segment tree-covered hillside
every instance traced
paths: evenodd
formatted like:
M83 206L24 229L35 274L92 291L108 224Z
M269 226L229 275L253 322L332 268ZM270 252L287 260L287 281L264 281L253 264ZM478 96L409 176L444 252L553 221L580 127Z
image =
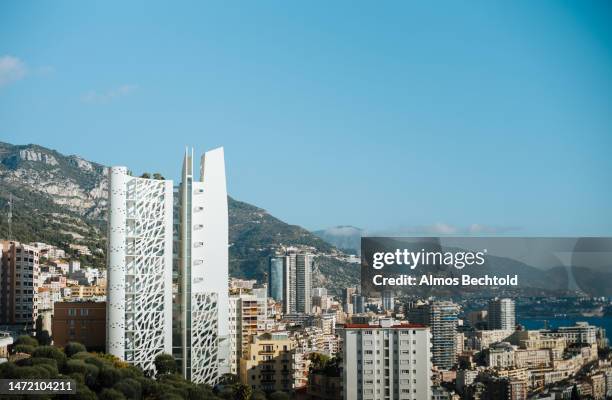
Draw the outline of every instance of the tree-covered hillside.
M9 196L13 195L13 239L25 242L40 241L66 248L69 242L89 245L92 251L106 248L107 167L75 156L66 156L57 151L37 145L14 145L0 142L0 223L0 238L8 238L7 207ZM330 253L336 250L333 246L299 226L287 224L271 215L265 210L229 197L228 201L229 211L230 275L234 277L264 279L269 257L281 246L309 246L317 253ZM321 258L322 265L321 272L325 274L320 280L328 286L347 282L344 272L334 273L334 265L345 269L349 265L341 261ZM104 265L104 259L96 258L93 262L97 265Z

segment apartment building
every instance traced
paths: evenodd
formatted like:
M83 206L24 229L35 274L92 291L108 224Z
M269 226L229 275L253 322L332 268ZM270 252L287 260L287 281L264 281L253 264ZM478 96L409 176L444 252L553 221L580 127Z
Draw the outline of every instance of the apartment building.
M410 322L422 324L431 327L432 341L432 360L434 365L441 369L450 369L456 364L457 358L457 329L459 306L453 302L447 301L435 301L429 303L417 305L410 309L408 313L408 318Z
M54 313L52 319L53 342L55 346L64 347L68 342L75 341L84 344L88 350L103 350L106 343L106 302L101 302L80 301L76 302L58 302L54 303Z
M38 248L14 241L1 241L1 247L2 253L0 267L0 324L24 324L32 329L38 315L38 306L37 291L40 284L39 276L40 272Z
M413 400L430 399L432 395L431 333L429 328L419 324L400 323L390 319L382 319L376 324L346 324L342 330L344 367L343 372L344 400L371 400L388 399Z
M514 330L516 323L515 304L514 300L507 298L495 298L488 301L488 311L487 315L488 321L488 328L498 330Z
M260 335L252 336L249 344L245 347L240 363L240 379L242 383L248 385L253 389L257 389L269 392L280 391L291 392L294 388L294 343L289 337L287 331L278 332L264 333Z
M267 300L266 289L254 289L251 293L231 295L229 299L229 321L230 343L230 371L234 374L239 374L240 370L240 361L242 357L243 351L250 343L251 336L265 332L267 320Z

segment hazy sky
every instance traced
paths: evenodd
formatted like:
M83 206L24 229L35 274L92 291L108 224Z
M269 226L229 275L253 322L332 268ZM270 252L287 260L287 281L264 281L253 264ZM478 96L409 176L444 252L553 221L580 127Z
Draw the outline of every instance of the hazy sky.
M176 180L185 145L194 145L198 151L224 145L230 195L259 206L286 221L313 229L347 223L368 229L412 233L502 232L537 235L612 235L612 3L604 1L541 1L352 2L166 2L154 5L150 2L0 1L0 140L17 144L36 143L105 164L126 165L135 172L157 171Z

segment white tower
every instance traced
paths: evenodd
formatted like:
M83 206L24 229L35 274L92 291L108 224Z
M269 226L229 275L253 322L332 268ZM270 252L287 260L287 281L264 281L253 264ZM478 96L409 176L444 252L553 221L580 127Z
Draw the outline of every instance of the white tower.
M171 353L172 301L172 181L137 178L128 175L127 167L113 167L109 169L108 265L107 322L107 352L140 367L146 371L154 371L154 359L160 353Z
M215 384L223 373L229 372L229 342L228 249L228 210L223 148L219 148L205 153L201 160L200 181L194 180L193 165L193 152L187 151L184 158L182 180L179 190L180 202L180 212L177 273L178 279L180 304L177 308L181 315L175 318L175 331L180 339L180 344L175 344L175 353L181 361L182 373L188 379L197 383Z

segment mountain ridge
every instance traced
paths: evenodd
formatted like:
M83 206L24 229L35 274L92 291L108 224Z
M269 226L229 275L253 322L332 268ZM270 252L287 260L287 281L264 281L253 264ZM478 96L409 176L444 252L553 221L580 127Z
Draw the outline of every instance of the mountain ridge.
M88 245L91 249L106 249L106 218L108 182L106 177L108 167L75 155L64 155L58 151L35 144L19 145L0 142L0 209L6 210L9 196L13 195L13 235L16 240L27 242L40 241L65 247L70 241ZM337 248L298 225L288 224L273 216L264 209L235 199L228 195L230 259L230 277L265 279L269 256L284 247L293 246L308 248L319 255L314 280L316 284L331 286L350 283L357 284L354 271L344 269L354 267L333 257L343 254ZM7 237L6 211L0 214L0 237ZM97 259L93 264L103 266L104 259ZM348 280L341 275L351 275Z

